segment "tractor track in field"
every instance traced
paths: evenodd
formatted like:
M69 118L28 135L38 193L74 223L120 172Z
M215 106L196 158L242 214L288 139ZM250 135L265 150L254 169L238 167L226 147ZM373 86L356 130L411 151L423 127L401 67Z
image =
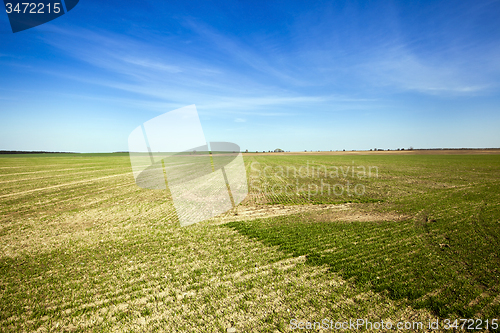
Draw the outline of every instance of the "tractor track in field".
M0 177L29 174L45 173L50 172L56 172L72 170L81 170L86 169L97 168L97 166L93 166L91 167L87 166L85 167L71 168L52 170L53 169L35 171L12 173L1 174ZM24 168L24 166L20 167L1 167L4 168Z
M64 177L77 175L101 172L116 170L116 168L112 168L108 169L102 169L86 171L72 173L64 174L59 174L47 176L30 178L16 179L4 181L0 181L0 184L3 184L17 182L30 181L42 179L53 179L55 178L64 176ZM65 170L69 170L71 169L67 169Z
M56 188L74 185L77 184L87 183L110 178L127 175L131 175L131 172L126 172L128 173L125 173L95 178L83 180L67 183L50 186L46 187L33 189L25 191L18 192L1 195L0 194L0 198L8 197L30 193L40 191Z

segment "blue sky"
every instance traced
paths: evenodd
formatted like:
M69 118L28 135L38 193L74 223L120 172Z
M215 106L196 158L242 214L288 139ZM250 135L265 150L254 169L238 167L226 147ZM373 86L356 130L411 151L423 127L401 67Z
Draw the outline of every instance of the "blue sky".
M65 15L44 25L12 34L6 13L0 15L0 149L99 152L127 150L127 136L138 125L165 112L193 104L197 106L207 141L228 141L236 143L244 150L342 150L379 148L500 147L500 1L226 1L106 1L80 0L79 4Z

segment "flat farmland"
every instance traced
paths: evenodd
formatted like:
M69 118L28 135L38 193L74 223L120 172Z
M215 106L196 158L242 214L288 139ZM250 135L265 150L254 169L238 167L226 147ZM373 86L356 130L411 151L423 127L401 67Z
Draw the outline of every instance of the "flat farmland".
M480 154L437 153L427 154L363 154L348 154L244 154L250 193L242 204L215 219L180 228L169 191L140 189L134 182L128 154L70 154L0 155L0 330L26 332L145 332L149 331L182 332L224 332L232 326L239 332L289 332L296 328L293 323L320 322L327 318L332 323L360 319L407 324L423 332L430 321L451 319L470 318L486 327L486 320L500 319L500 155L487 152Z

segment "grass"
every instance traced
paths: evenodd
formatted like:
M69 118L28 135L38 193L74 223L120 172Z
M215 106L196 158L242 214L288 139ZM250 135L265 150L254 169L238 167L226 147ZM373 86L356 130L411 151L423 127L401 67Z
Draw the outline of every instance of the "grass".
M321 216L324 212L272 218L260 220L232 222L226 225L244 234L263 241L295 256L306 256L311 265L328 265L330 269L359 286L363 285L375 292L386 292L393 299L405 299L414 308L427 308L440 317L458 316L464 318L480 317L487 318L497 318L500 314L500 249L499 245L500 217L500 159L498 155L480 156L404 156L364 157L356 158L380 166L381 174L368 185L379 190L367 193L370 197L378 199L384 204L371 205L369 211L395 211L412 217L402 222L347 222L329 221ZM332 163L325 157L317 157L319 163ZM347 158L336 158L336 163L345 164Z
M248 175L256 187L299 182L299 190L286 193L259 192L254 187L244 204L248 207L278 205L291 206L330 203L350 203L350 211L375 217L365 222L342 220L333 211L321 210L286 216L216 225L209 221L183 228L179 227L168 191L143 190L134 184L127 154L4 155L0 158L0 331L43 332L131 331L223 332L231 325L244 332L290 331L290 320L342 320L361 317L374 320L427 321L437 317L473 316L483 318L499 317L498 243L500 159L498 155L470 156L465 155L401 156L245 156ZM331 169L363 165L378 167L378 177L360 177L347 173L332 178L323 173L297 178L272 172L269 177L252 169L253 161L274 169L322 164ZM366 190L363 195L307 193L322 179L332 184L363 184ZM397 220L384 219L388 212L403 217Z

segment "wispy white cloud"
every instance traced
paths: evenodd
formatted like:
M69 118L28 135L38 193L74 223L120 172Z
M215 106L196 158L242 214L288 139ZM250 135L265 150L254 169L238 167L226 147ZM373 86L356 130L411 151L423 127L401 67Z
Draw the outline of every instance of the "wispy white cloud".
M203 112L257 114L264 108L270 115L288 114L296 111L270 111L269 107L330 106L332 110L341 107L345 109L364 109L369 103L372 108L380 101L370 97L381 93L382 97L395 92L408 91L431 95L470 95L484 92L494 87L496 81L490 79L492 73L485 73L484 69L478 70L468 62L474 55L466 49L459 58L446 61L434 55L419 54L411 46L411 41L405 41L401 36L380 34L360 51L352 45L342 45L327 34L323 36L313 33L314 37L334 41L327 47L321 47L325 41L310 40L309 32L302 30L296 32L292 50L285 51L271 42L257 45L243 41L237 37L221 33L204 23L191 19L185 19L183 24L195 34L190 40L189 48L170 48L168 43L157 43L153 40L141 40L120 34L79 29L57 31L61 38L49 38L46 42L74 58L104 70L83 77L76 73L62 74L74 79L154 99L144 106L159 110L165 105L183 105L196 103ZM317 29L326 30L324 24L318 24ZM500 68L500 61L496 60L497 73ZM199 52L204 49L208 50L202 57ZM495 69L495 61L489 59L492 65ZM136 98L139 103L144 99Z
M160 62L157 62L146 59L132 58L124 58L123 61L130 64L135 65L151 70L159 71L163 71L171 73L177 73L182 72L182 69L178 66L167 65Z
M271 111L259 112L264 108L279 106L307 106L334 103L365 103L374 100L339 95L302 93L262 82L262 78L244 75L229 67L222 67L209 60L198 59L172 51L163 49L146 42L136 40L127 36L83 30L70 31L61 31L61 38L46 40L49 44L79 60L105 70L105 75L100 72L91 72L81 76L81 72L52 71L41 68L37 70L59 76L114 89L154 99L145 103L143 98L126 97L122 99L124 103L141 103L147 108L164 110L164 106L181 106L195 102L202 111L223 114L232 114L239 113L248 115L277 116L289 114L294 112ZM272 66L263 59L253 62L252 66L271 70ZM224 39L224 43L233 45L230 41ZM278 71L276 75L283 77ZM244 59L253 58L249 56Z
M246 65L257 71L266 75L274 77L280 80L295 84L302 85L307 84L291 71L288 64L282 63L283 59L282 54L276 55L276 49L263 47L264 43L260 42L261 49L257 50L251 46L247 45L236 38L228 36L218 32L205 24L189 19L185 20L186 26L199 35L203 39L221 52L227 55L235 61Z
M463 59L473 59L473 55L463 54L461 59L436 60L435 58L425 58L419 56L402 46L385 49L371 59L357 66L356 72L367 80L373 85L398 91L416 91L422 93L435 95L440 94L468 95L486 91L494 86L491 77L491 67L487 71L478 69L473 60L469 63Z

